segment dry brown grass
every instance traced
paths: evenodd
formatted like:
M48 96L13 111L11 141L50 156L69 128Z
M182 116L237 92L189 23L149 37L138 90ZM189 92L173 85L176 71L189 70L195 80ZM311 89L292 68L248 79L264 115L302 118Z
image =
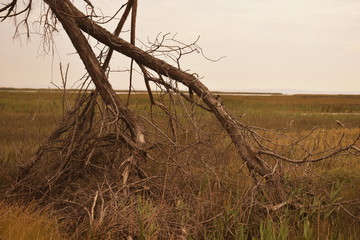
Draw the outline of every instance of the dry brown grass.
M57 240L64 239L60 233L59 226L61 226L60 221L56 216L47 209L37 210L38 206L35 204L30 204L25 207L14 204L10 205L0 201L0 239L13 240Z
M357 185L360 181L358 157L343 153L331 159L314 164L294 164L281 163L282 172L294 199L303 198L303 204L299 209L285 208L275 212L267 211L266 201L261 198L244 165L240 160L230 140L208 113L196 110L192 118L196 120L196 126L186 117L192 112L177 108L177 128L176 143L168 144L174 140L170 124L163 111L155 109L152 116L156 119L156 126L143 119L150 145L146 162L139 163L148 176L140 179L136 174L130 175L127 183L123 185L124 161L130 154L125 145L107 146L109 139L95 138L90 141L78 141L86 149L94 149L93 154L79 157L84 151L74 151L73 158L64 159L62 150L53 142L54 151L47 153L40 164L36 167L20 193L27 193L37 190L26 198L10 196L11 201L21 205L36 201L37 207L54 211L50 214L64 220L60 228L74 239L119 239L131 236L140 239L174 239L185 236L189 239L247 239L251 237L258 239L286 239L293 236L324 239L356 239L360 228L357 217L360 213L358 202L360 195ZM259 130L264 136L274 139L272 146L287 156L301 157L301 150L283 146L292 144L293 139L309 135L302 143L304 147L320 151L338 144L344 130L343 145L347 144L359 133L360 129L352 126L351 121L341 119L350 129L339 129L335 123L325 128L320 128L311 135L309 125L289 127L289 119L305 109L311 110L310 99L296 96L286 98L282 106L281 98L250 98L242 105L250 108L243 121L255 120L250 125L276 125L273 129L285 131L281 133ZM1 144L1 165L13 172L13 165L25 161L54 126L47 118L61 118L61 110L57 110L46 117L48 111L28 102L15 102L22 94L15 95L2 95L3 106L1 115L3 140ZM145 117L149 117L146 95L134 96L130 106ZM225 97L225 104L232 105L236 114L242 115L243 109L238 103L246 100L242 97ZM342 101L346 109L353 107L357 112L356 97ZM57 94L54 99L50 97L47 104L61 106L61 99ZM20 105L28 105L28 119L23 114L25 107ZM332 122L328 115L321 115L325 122ZM30 100L39 95L26 93ZM335 104L327 97L325 105ZM53 182L56 176L67 176ZM5 205L4 210L18 206ZM34 128L42 133L33 135ZM259 112L258 119L250 115ZM3 184L13 181L10 176ZM260 103L265 100L266 104L262 109ZM61 140L66 142L69 136L64 136ZM42 211L35 217L41 219ZM59 165L65 167L59 172ZM38 115L31 121L36 111ZM156 131L160 126L163 132ZM236 112L236 105L241 109ZM250 104L251 100L258 104ZM281 117L286 116L286 121Z

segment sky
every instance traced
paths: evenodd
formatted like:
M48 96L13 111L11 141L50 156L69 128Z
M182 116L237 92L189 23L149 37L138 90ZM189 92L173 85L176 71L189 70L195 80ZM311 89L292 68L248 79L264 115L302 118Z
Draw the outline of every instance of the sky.
M206 57L213 59L222 58L218 62L209 61L200 54L185 56L182 60L182 69L199 74L202 82L212 90L260 90L296 89L304 91L313 91L355 93L360 93L360 1L356 0L229 0L225 1L215 0L139 0L137 31L137 38L145 43L149 39L154 40L158 33L176 35L177 40L190 43L200 37L198 44L203 50ZM13 21L0 22L1 41L0 48L0 87L13 87L50 88L62 85L59 70L59 62L64 66L70 64L67 86L76 87L79 79L84 73L84 68L63 30L54 36L54 51L44 55L42 50L41 39L38 35L32 34L30 42L25 36L13 39L14 28ZM101 9L105 15L112 15L124 1L116 0L101 0L92 2ZM110 81L115 89L126 89L128 85L127 76L120 72L111 74ZM117 55L112 61L112 69L126 70L129 65L129 60ZM139 76L133 85L138 89L144 89L145 87ZM31 25L35 32L39 25ZM125 32L120 36L129 39ZM114 26L109 26L109 30L113 30ZM7 0L0 0L1 5ZM141 45L139 40L136 44Z

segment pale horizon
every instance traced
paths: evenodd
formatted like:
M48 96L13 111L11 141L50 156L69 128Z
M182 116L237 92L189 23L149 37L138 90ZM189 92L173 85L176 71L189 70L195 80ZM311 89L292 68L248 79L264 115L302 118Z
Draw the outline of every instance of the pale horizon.
M158 33L170 33L182 42L192 42L200 36L199 44L207 57L214 59L226 56L217 62L208 61L199 54L184 57L181 69L198 73L202 78L202 82L211 90L225 89L232 91L258 89L262 90L293 89L306 92L360 93L360 2L349 0L250 0L222 2L218 0L181 1L169 0L139 2L137 36L139 40L147 42L147 38L154 39ZM0 65L1 69L0 87L29 88L54 88L53 83L60 86L59 61L64 66L70 62L69 86L77 87L76 82L85 73L83 67L63 30L55 38L57 54L42 56L40 37L33 35L29 44L26 38L11 40L15 28L12 22L5 21L0 24L2 37ZM110 79L113 89L126 89L128 84L127 75L114 73ZM116 57L112 63L113 69L123 69L129 66L129 60L122 57ZM103 11L110 16L122 2L111 1ZM136 89L146 89L139 75L134 84ZM120 35L127 40L127 36Z

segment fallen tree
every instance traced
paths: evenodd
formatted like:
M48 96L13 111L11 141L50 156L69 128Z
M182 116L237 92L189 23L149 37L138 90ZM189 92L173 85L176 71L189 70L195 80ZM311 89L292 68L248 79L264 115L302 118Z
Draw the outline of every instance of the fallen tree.
M219 98L213 94L194 74L190 74L170 64L135 46L135 36L137 0L129 0L115 32L111 33L92 20L95 15L86 15L77 9L71 1L43 0L49 7L46 17L58 20L69 37L96 88L90 95L80 90L78 101L63 122L37 151L32 159L23 166L14 183L7 191L7 197L21 197L40 200L44 203L50 200L59 208L64 208L64 204L75 204L86 210L80 219L89 219L90 225L100 224L104 221L106 208L118 201L118 194L125 196L138 191L146 192L151 191L142 185L159 177L143 170L141 166L150 156L148 153L160 149L158 144L146 134L143 118L131 109L115 92L110 83L106 74L111 57L114 51L126 56L138 65L143 74L145 84L150 100L151 107L158 107L169 120L170 133L158 126L151 117L145 121L154 128L158 135L164 135L171 146L177 146L177 128L182 128L171 107L175 105L174 95L189 104L189 109L197 107L214 115L231 140L237 151L239 158L244 162L260 196L265 199L267 210L275 211L287 205L302 206L301 200L291 197L283 178L278 162L288 162L297 164L321 161L340 153L349 151L358 152L359 135L350 143L343 145L341 139L335 147L313 152L299 144L303 139L291 140L289 147L297 147L303 152L297 160L286 156L276 149L276 140L266 138L253 128L242 123L228 111ZM108 52L102 65L83 33L89 35L108 48ZM5 18L27 13L31 10L31 0L23 11L16 11L16 0L13 1L0 10L1 13L7 10ZM157 85L169 95L170 107L159 101L155 99L150 83ZM127 42L118 36L131 11L131 41ZM178 89L178 83L186 86L191 94L186 94ZM81 204L81 201L86 193L92 193L94 197ZM101 97L104 107L99 107L97 96ZM90 185L88 191L84 191L84 183ZM99 185L106 185L104 192L100 190ZM187 117L197 129L189 113ZM95 9L90 2L86 1L90 8ZM160 48L163 44L160 42L156 48ZM177 60L183 53L179 51ZM171 53L178 50L170 49Z

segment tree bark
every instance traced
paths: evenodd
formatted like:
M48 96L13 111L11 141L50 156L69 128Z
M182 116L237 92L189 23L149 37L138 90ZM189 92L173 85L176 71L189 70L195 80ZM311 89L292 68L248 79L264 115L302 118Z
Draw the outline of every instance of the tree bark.
M284 202L283 190L281 182L275 175L272 169L266 165L260 160L258 150L254 147L252 142L246 136L247 129L233 116L229 113L221 103L208 89L201 81L194 76L179 69L161 60L156 58L118 37L112 34L97 24L87 17L80 11L68 0L59 1L53 0L45 0L62 23L65 29L82 59L100 94L107 104L117 106L123 117L135 130L134 135L138 140L142 134L134 117L128 109L119 101L106 78L104 74L101 70L92 51L85 38L81 33L79 28L93 37L100 42L108 46L118 52L134 60L138 63L160 74L175 80L185 85L200 97L219 121L230 137L236 148L239 155L246 164L252 175L259 175L265 179L267 188L266 193L268 199L273 203Z
M100 64L97 60L95 55L85 37L77 25L74 18L71 13L71 3L63 1L44 0L49 6L61 23L86 68L96 87L96 88L106 105L110 106L117 116L125 122L131 132L132 143L133 147L140 148L144 141L143 129L133 113L130 110L122 101L114 91L105 74L104 69L101 68Z

